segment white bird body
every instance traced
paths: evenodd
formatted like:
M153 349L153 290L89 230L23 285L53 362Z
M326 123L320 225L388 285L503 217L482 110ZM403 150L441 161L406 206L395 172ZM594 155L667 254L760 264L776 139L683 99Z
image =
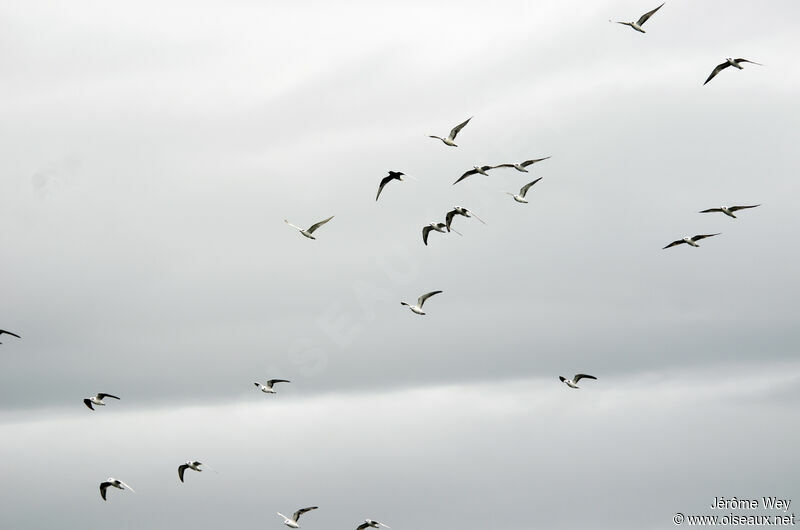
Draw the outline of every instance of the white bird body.
M429 135L429 137L441 140L445 145L453 147L459 147L454 142L455 139L460 130L468 124L472 117L471 117L453 128L447 138L443 138L438 136L433 135Z
M562 376L559 376L559 379L567 385L568 387L576 389L581 388L577 386L578 381L585 378L588 379L592 379L596 380L597 378L593 376L585 374L576 374L572 379L568 379Z
M527 193L530 188L544 177L539 177L533 181L523 186L520 190L519 194L515 194L510 192L504 192L507 194L513 196L514 200L520 203L528 203L527 199L525 198Z
M255 381L254 385L258 387L262 392L271 394L275 394L277 392L273 388L273 384L281 382L285 382L289 383L289 380L272 379L267 381L265 385Z
M284 219L284 222L290 226L296 229L304 236L310 239L316 239L312 234L320 227L331 220L334 216L328 218L313 225L307 229L304 229L289 222L288 220Z
M99 393L94 396L84 399L83 401L86 406L92 410L94 410L93 405L103 406L107 405L102 401L107 397L119 400L120 398L116 396L110 394L104 393Z
M122 481L119 480L112 477L108 477L107 481L100 483L100 489L101 497L106 501L106 492L108 487L114 487L121 490L128 489L134 493L136 493L134 489Z
M427 299L437 294L442 293L442 291L434 291L422 295L419 297L416 305L412 305L406 302L402 301L400 305L408 306L410 310L416 314L423 315L427 314L422 310L424 304Z
M316 506L311 507L303 508L296 511L291 518L284 515L279 512L275 512L280 516L283 517L285 525L291 528L301 528L298 522L300 516L304 513L319 508Z
M633 22L627 22L617 21L618 24L626 25L641 33L646 33L642 27L647 20L665 4L663 2L661 5L654 9L646 13L640 17L637 21Z

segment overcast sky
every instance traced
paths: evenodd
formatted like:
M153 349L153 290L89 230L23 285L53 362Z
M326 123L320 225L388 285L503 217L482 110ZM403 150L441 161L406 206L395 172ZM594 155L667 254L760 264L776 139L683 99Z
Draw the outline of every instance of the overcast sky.
M607 20L634 20L658 4L636 0L333 2L186 1L0 3L0 244L3 278L0 326L24 337L0 336L0 528L195 528L282 527L276 512L320 505L300 521L307 530L351 529L369 516L400 530L487 528L661 529L671 527L674 512L707 514L715 496L798 498L799 437L798 192L800 4L787 1L671 0L645 24L646 35ZM472 209L488 223L456 217L458 235L433 233L424 247L420 229L456 205ZM548 157L525 174L502 168L451 185L468 168ZM705 87L701 83L725 57L742 57L765 64L726 69ZM109 475L130 483L138 493L111 491L103 504L96 486ZM188 473L186 485L177 482L177 465L193 458L220 472ZM730 204L763 204L734 218L697 211ZM123 398L91 413L80 400L103 391ZM261 395L252 383L272 378L291 379L276 395ZM718 232L699 247L661 247L684 236ZM419 317L398 304L439 289ZM579 371L599 377L571 391L556 379ZM472 115L453 149L434 139ZM389 169L420 179L389 183L376 203L377 185ZM282 222L308 226L335 214L309 241ZM503 194L541 176L524 205Z

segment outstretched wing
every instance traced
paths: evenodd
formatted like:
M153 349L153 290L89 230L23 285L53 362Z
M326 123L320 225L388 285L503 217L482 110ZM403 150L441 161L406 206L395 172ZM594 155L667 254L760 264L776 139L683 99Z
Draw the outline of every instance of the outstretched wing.
M90 400L90 399L87 398L83 400L83 401L86 406L92 410L94 410L92 403Z
M293 515L292 519L296 522L300 519L299 518L302 514L307 512L319 508L316 506L312 506L314 507L308 507L297 510Z
M107 397L119 400L120 398L114 395L109 394L105 393L98 393L97 396L97 398L101 400Z
M446 215L446 228L448 232L451 230L450 225L451 227L452 218L453 220L454 216L458 214L458 210L450 210Z
M430 232L430 231L434 229L430 226L424 226L422 230L423 241L426 246L427 246L427 242L428 236Z
M471 117L466 120L453 128L450 133L449 138L450 140L454 140L459 132L467 125L472 118L473 117Z
M425 301L429 298L437 294L442 293L442 291L434 291L421 295L418 299L418 307L422 308Z
M566 381L566 378L562 376L559 376L559 380L562 382Z
M733 212L744 209L754 208L760 206L760 204L757 205L735 206L734 206L727 208L732 212Z
M131 492L136 493L134 489L130 486L124 482L120 480L117 480L120 484L131 491Z
M648 19L662 7L663 7L664 3L661 4L661 5L654 9L648 12L643 15L638 19L637 24L640 26L644 24Z
M730 63L726 62L720 64L716 66L707 79L704 83L704 85L708 83L711 80L721 71L726 68L730 66Z
M523 186L520 190L520 196L524 198L529 189L535 184L543 178L544 177L539 177L533 181Z
M695 235L695 236L690 239L695 242L703 239L706 238L718 235L720 235L720 233L717 233L713 234L707 234Z
M13 336L17 338L21 338L20 336L12 332L5 330L0 330L0 335L5 334L7 334Z
M470 215L474 217L481 222L481 223L486 224L485 221L475 214L473 211L465 209Z
M389 182L395 178L391 174L388 176L383 178L380 183L378 191L376 197L376 201L377 201L385 185Z
M453 183L454 185L461 181L469 176L473 175L478 173L478 171L474 169L473 169L466 172Z
M742 58L733 59L735 60L735 62L739 63L744 62L758 65L763 66L763 64L752 61Z
M499 164L501 165L491 166L492 169L497 168L509 167L513 168L514 166L514 164Z
M178 474L179 478L182 483L184 482L184 474L185 470L189 467L187 464L183 464L178 467Z
M520 166L525 167L550 158L552 157L550 156L542 158L528 160L521 163Z
M576 374L572 380L576 384L580 379L584 379L583 378L596 380L597 378L591 375L585 374Z
M723 212L722 208L710 208L712 209L708 209L698 212L701 213L722 212Z
M681 240L676 240L664 247L662 248L665 249L681 244L685 243L685 241Z
M291 382L288 380L276 379L272 379L268 381L267 382L267 386L271 388L275 383L283 382L287 382L287 383Z
M355 529L358 530L363 530L371 526L367 523L366 522L361 524Z
M102 482L99 487L101 496L104 501L107 500L106 495L107 488L112 484L109 482Z
M330 221L334 216L332 216L311 226L308 230L309 233L312 233L320 227Z

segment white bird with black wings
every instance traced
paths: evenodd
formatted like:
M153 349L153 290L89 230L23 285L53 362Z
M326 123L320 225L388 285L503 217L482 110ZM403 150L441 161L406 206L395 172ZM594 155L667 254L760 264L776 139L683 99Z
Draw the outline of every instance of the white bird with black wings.
M422 311L422 307L427 299L437 294L442 293L442 291L434 291L422 295L419 297L416 305L412 305L406 302L402 301L400 305L407 306L413 312L419 315L425 315L426 313Z
M447 138L442 138L438 136L433 135L429 135L429 137L441 140L445 145L454 147L458 147L454 142L457 135L469 122L473 118L471 117L466 120L453 128Z
M379 526L386 528L392 528L387 525L383 523L368 519L364 523L360 524L355 530L363 530L367 528L379 528Z
M106 405L102 400L106 398L111 398L119 400L120 398L114 395L109 394L105 393L99 393L94 396L89 398L85 398L83 401L86 406L92 410L95 410L93 405L104 406Z
M312 234L319 228L323 225L330 221L334 216L328 218L313 225L305 230L298 226L292 224L288 220L284 219L285 223L292 227L296 229L303 235L308 238L312 239L316 239Z
M665 4L663 2L661 5L654 9L644 14L635 22L626 22L616 21L616 23L629 26L633 29L637 31L642 33L646 33L642 27L645 22Z
M562 376L559 376L560 381L564 382L568 386L575 389L579 388L576 383L582 379L591 379L596 380L597 378L593 376L585 374L576 374L571 380L566 378Z
M110 476L106 481L102 482L99 487L101 496L104 500L108 500L106 499L107 491L108 487L114 487L121 490L128 489L132 492L135 493L134 489L122 481L114 478Z
M294 528L300 528L298 522L301 515L309 511L314 510L318 508L317 506L302 508L296 511L291 518L284 515L279 512L277 512L278 515L284 518L284 524L289 527Z

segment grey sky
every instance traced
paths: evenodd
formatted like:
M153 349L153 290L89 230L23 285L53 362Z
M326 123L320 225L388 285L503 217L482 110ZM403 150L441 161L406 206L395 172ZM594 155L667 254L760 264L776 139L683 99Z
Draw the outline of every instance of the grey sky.
M797 495L797 482L780 470L797 469L798 346L797 217L800 65L797 4L674 0L648 21L645 36L606 20L633 20L657 4L638 1L337 3L187 2L30 2L0 5L0 161L3 286L0 326L23 336L0 338L0 457L9 464L0 481L0 526L19 529L111 525L133 528L210 527L281 523L272 513L318 503L303 528L348 527L369 516L400 529L486 527L501 518L518 528L667 528L673 512L702 513L716 495ZM456 217L457 235L432 234L425 248L419 230L458 203L477 212L488 224ZM551 155L528 174L500 169L451 185L468 168ZM206 460L221 473L192 474L179 490L174 468L186 459ZM99 502L96 485L112 473L138 490ZM731 55L765 63L727 70L702 87L712 67ZM698 210L734 203L763 203L734 220ZM434 289L443 289L420 318L398 304ZM723 232L697 249L661 247L687 234ZM91 415L80 400L101 390L124 398ZM294 381L277 396L261 396L251 383L273 376ZM472 115L453 150L431 139ZM556 379L579 371L599 377L570 393ZM390 183L375 203L377 184L390 168L421 179ZM310 242L281 221L306 226L335 214ZM543 175L524 206L503 194ZM56 475L54 486L41 485L42 472ZM291 477L268 477L275 464ZM572 480L576 464L590 467Z

